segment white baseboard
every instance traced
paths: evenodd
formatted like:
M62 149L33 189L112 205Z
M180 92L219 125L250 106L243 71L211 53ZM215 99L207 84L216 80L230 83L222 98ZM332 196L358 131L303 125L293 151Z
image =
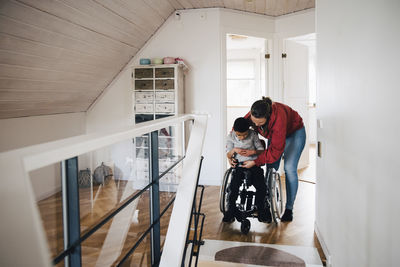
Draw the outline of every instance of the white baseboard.
M332 262L332 257L322 236L322 235L319 230L317 223L315 221L314 225L314 229L319 242L326 258L326 267L333 267Z

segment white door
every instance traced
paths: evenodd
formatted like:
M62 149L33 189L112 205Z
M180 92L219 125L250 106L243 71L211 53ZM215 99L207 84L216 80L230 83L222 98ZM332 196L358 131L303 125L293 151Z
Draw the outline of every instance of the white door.
M283 58L283 102L298 112L303 119L306 130L308 133L308 100L309 88L308 90L309 77L308 68L309 64L308 47L290 40L285 40L285 48L286 58ZM307 141L299 162L298 170L308 166L309 162L309 152L308 141Z

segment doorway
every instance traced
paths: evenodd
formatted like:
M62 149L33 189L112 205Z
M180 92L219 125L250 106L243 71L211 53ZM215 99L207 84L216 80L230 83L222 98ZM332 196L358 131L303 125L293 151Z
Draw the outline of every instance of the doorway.
M267 92L268 66L266 62L265 56L268 44L266 39L256 37L234 34L227 34L226 39L226 61L227 68L226 83L227 87L226 112L227 116L226 135L231 131L234 120L247 114L253 102L261 98Z
M310 34L299 36L293 38L285 39L283 45L283 76L283 102L297 111L303 119L306 128L307 138L305 147L299 162L299 179L308 182L315 183L316 179L316 99L316 34Z

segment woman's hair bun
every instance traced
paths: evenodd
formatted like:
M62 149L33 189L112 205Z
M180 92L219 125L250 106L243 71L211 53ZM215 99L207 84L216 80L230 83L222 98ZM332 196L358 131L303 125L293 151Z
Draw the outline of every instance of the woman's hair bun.
M271 112L272 100L268 97L262 97L262 99L255 102L253 104L251 108L251 115L252 115L257 118L269 118Z
M271 101L270 97L267 97L263 96L262 99L264 102L270 105L272 105L272 99Z

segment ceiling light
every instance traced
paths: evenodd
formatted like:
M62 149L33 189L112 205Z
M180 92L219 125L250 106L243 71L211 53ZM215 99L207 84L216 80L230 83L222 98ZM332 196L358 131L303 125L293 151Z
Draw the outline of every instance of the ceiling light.
M248 37L247 36L232 34L230 34L229 37L233 40L246 40Z

